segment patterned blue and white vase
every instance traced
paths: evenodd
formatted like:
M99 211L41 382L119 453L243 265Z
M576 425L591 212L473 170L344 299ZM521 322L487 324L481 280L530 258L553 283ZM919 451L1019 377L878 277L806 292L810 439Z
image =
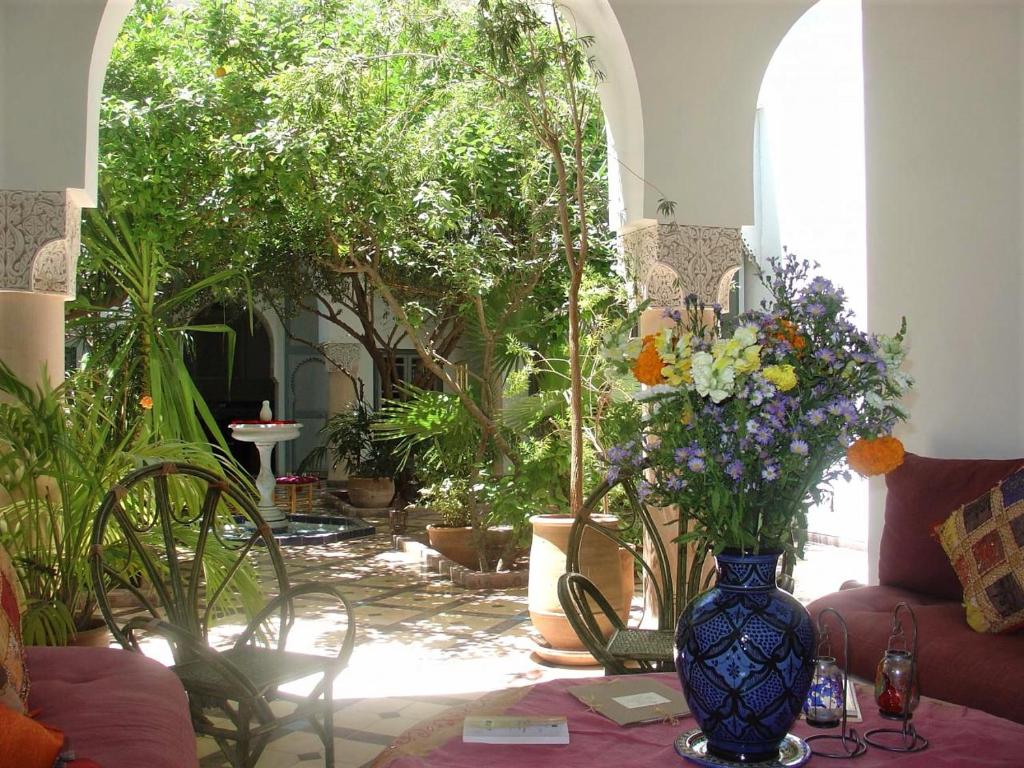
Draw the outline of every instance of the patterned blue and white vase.
M795 598L777 588L775 577L779 554L745 555L727 552L717 555L718 579L716 586L691 602L679 618L676 633L676 667L691 711L708 740L708 753L735 762L754 762L779 759L779 746L804 705L812 677L816 646L815 628L807 611Z

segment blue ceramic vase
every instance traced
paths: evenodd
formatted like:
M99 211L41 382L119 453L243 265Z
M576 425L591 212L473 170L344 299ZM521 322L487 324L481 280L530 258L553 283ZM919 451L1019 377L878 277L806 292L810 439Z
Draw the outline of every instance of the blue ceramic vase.
M744 555L726 552L717 556L718 585L691 601L678 620L676 635L676 666L690 709L708 740L708 753L731 761L750 762L778 759L779 745L798 716L807 695L812 677L816 644L815 630L808 612L795 598L777 588L775 577L779 554Z

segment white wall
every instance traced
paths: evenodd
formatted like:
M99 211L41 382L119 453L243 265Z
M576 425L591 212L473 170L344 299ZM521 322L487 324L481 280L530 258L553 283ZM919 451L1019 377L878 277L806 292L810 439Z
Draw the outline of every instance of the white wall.
M864 9L868 287L868 320L871 329L891 330L905 314L910 324L910 370L919 383L909 402L912 420L900 434L911 451L938 456L1020 456L1024 451L1021 320L1022 258L1022 60L1021 9L1018 4L963 1L896 3L886 0L865 0ZM873 489L869 542L874 579L884 499L880 482Z
M659 193L677 202L676 216L681 223L737 227L753 223L752 148L755 109L762 78L775 49L794 22L814 3L808 0L610 0L629 47L639 87L643 112L645 178L650 185L646 190L643 216L655 218Z
M608 127L609 141L609 226L616 231L628 222L643 218L645 158L643 115L637 78L629 47L609 0L563 0L581 34L593 36L594 44L590 52L604 77L598 87Z
M90 67L95 39L107 0L2 0L4 25L0 31L0 78L3 82L3 141L0 145L0 188L62 191L67 188L86 188L87 119Z

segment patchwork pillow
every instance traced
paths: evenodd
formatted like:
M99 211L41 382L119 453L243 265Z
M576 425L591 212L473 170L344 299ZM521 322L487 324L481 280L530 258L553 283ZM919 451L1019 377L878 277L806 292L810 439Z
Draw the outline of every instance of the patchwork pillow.
M1019 469L986 493L954 511L947 520L936 529L940 541L962 584L968 624L977 632L994 633L1012 632L1024 627L1024 469Z
M1002 460L929 458L908 453L900 467L885 476L887 491L884 525L880 542L879 581L881 585L897 587L949 600L962 601L963 588L934 532L954 510L987 492L997 483L1014 471L1024 466L1024 458Z
M11 560L4 549L0 546L0 705L4 705L20 713L26 710L29 688L29 684L22 641L20 614L21 616L22 594L19 582Z

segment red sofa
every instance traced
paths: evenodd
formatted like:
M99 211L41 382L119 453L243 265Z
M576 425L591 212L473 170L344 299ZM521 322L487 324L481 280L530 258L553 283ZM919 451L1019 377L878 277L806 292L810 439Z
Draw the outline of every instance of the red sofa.
M857 586L822 597L808 607L815 619L822 608L833 607L841 613L850 628L850 673L871 681L890 635L892 610L899 601L906 601L915 613L919 628L918 663L921 694L972 707L1024 724L1024 634L994 635L977 633L966 624L960 582L932 530L955 509L981 495L1013 471L1024 465L1024 460L958 460L934 459L907 454L904 464L886 477L887 497L879 560L879 586ZM833 650L841 653L841 643L833 641Z
M26 649L30 682L29 711L38 710L37 719L64 732L67 746L80 758L92 760L103 768L196 768L198 764L195 740L185 693L175 674L162 665L137 653L111 648L64 648L30 647Z

